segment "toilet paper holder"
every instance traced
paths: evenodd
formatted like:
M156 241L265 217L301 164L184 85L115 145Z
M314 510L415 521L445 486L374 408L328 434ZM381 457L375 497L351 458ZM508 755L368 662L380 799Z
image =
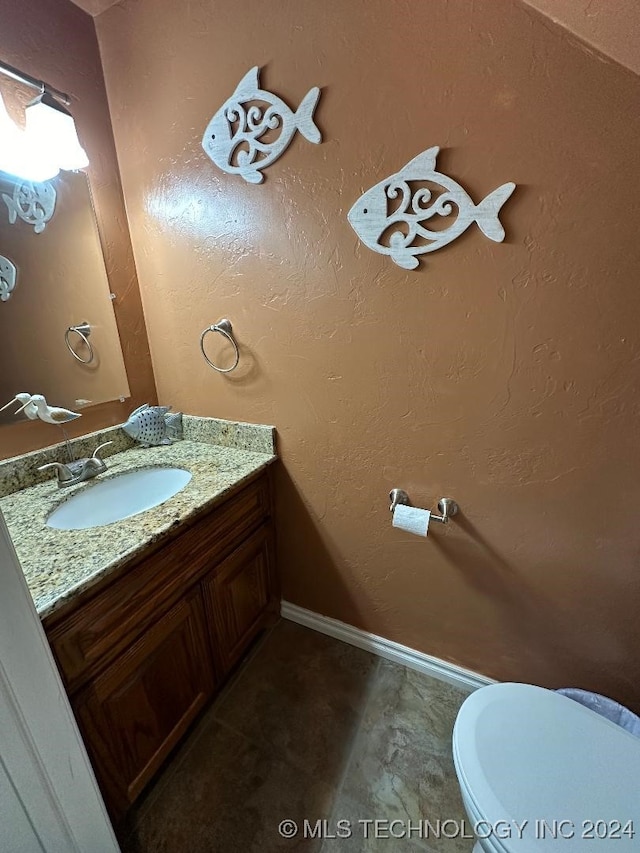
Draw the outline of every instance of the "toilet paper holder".
M456 515L458 511L458 504L451 498L443 497L438 502L438 508L443 515L431 514L431 520L446 524L452 516ZM390 511L393 512L397 505L401 504L406 505L411 505L407 492L401 489L395 488L389 492L390 504Z

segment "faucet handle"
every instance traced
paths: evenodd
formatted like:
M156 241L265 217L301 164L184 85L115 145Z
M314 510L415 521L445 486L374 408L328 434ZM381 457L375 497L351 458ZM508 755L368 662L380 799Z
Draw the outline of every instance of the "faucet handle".
M55 462L51 462L53 463L48 463L38 467L36 470L40 472L53 468L55 468L59 470L65 467L61 463Z
M52 462L38 467L37 470L40 472L55 468L57 473L58 484L60 485L67 482L73 478L73 474L69 467L58 462Z
M98 456L99 451L108 446L114 443L113 441L108 441L98 446L94 451L91 458L96 459L100 461L104 461Z

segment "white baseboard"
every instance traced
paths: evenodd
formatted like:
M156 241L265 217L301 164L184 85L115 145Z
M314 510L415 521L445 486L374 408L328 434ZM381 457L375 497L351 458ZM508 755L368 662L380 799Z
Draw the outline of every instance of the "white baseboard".
M421 652L371 633L356 628L350 625L303 608L283 600L280 607L282 617L382 657L452 684L463 689L472 690L494 683L494 680L483 675Z

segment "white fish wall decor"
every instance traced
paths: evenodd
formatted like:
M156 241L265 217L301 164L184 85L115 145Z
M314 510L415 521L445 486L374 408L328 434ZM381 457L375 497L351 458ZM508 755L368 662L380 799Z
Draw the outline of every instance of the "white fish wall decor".
M57 194L54 186L51 182L35 183L28 181L16 181L12 197L4 193L2 197L7 207L10 224L15 224L18 218L33 226L36 235L43 231L55 212Z
M311 143L320 144L322 135L312 119L320 94L320 89L314 86L307 94L296 111L292 111L278 96L259 87L259 67L254 67L242 79L233 94L214 115L204 132L202 143L205 152L216 165L225 172L242 176L246 182L258 184L264 180L263 170L279 158L288 146L297 130Z
M17 269L14 263L9 259L0 254L0 301L5 302L9 300L16 285L17 277Z
M498 217L503 205L517 186L511 182L503 184L476 205L464 189L453 179L436 171L436 159L440 148L432 147L414 158L398 172L380 182L363 194L348 212L348 220L362 242L374 251L387 255L399 266L410 271L419 265L418 256L435 251L455 240L475 221L484 235L495 242L503 242L505 233ZM431 230L425 225L436 217L449 219L441 222L440 227Z

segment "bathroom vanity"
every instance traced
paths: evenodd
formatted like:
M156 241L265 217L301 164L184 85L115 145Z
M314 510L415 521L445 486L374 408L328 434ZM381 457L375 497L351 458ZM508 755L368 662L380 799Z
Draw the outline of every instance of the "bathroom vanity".
M116 821L124 815L263 628L278 616L279 596L275 572L270 465L276 456L184 441L167 448L131 449L107 460L111 477L142 463L180 464L193 472L193 481L174 497L152 510L105 527L73 531L53 530L40 521L28 531L19 518L48 500L48 509L65 498L50 481L0 499L30 587L111 815Z
M134 801L276 609L269 482L266 472L186 529L178 528L176 537L153 552L122 566L114 578L109 577L91 596L80 596L43 621L102 789L111 810L118 816Z

